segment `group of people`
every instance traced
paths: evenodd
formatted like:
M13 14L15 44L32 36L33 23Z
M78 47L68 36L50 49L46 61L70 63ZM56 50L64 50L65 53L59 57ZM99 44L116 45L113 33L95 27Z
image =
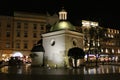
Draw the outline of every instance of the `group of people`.
M24 62L17 57L11 57L9 61L8 62L9 67L10 66L20 65L24 64L22 63Z
M0 67L4 66L4 60L1 60L0 63Z

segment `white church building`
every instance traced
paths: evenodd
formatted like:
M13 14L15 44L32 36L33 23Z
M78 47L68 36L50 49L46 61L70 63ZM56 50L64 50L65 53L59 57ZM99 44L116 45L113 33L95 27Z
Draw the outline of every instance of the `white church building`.
M32 65L39 65L43 63L44 63L44 66L53 67L70 67L68 53L69 49L73 48L74 47L78 47L83 49L83 34L75 31L76 30L75 26L72 25L67 19L67 13L63 8L59 13L59 21L58 21L53 25L52 26L50 30L50 32L42 34L42 41L43 39L42 45L44 49L44 52L40 53L42 52L39 53L44 55L43 56L36 58L37 63L33 61L34 62L30 65L34 64ZM43 60L43 62L39 61L42 60ZM42 58L44 59L39 59ZM34 60L33 58L32 60ZM38 52L37 53L38 55Z

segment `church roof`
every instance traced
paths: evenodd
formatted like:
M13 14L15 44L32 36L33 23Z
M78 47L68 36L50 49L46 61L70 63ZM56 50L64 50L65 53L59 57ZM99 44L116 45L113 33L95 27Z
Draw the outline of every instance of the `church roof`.
M32 52L45 52L45 51L42 45L37 45L33 47L31 51Z
M76 30L75 26L72 25L69 21L65 20L61 20L57 21L51 28L50 31L56 31L65 29L72 30Z

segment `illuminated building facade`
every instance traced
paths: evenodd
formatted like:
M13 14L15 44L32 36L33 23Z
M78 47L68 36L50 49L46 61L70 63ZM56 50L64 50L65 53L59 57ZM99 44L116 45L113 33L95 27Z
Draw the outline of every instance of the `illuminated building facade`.
M5 60L3 59L8 59L9 57L9 55L10 57L13 50L13 40L12 42L13 38L13 25L14 21L13 23L13 17L7 16L0 16L0 61L1 59Z
M120 61L120 31L115 29L105 28L107 29L107 33L106 31L105 36L107 40L106 40L102 43L101 52L101 53L106 54L105 58L106 56L106 60L110 60L109 59L113 61Z
M51 53L54 53L54 50L58 50L55 48L58 47L55 45L61 45L57 43L60 43L64 46L60 51L59 49L57 53L64 53L64 51L66 56L68 49L74 46L82 47L82 49L84 46L84 50L88 50L88 48L89 44L85 44L85 42L84 40L83 46L79 46L77 45L82 45L81 40L82 35L78 33L79 31L81 34L84 30L85 29L89 30L91 26L94 27L99 26L98 22L97 22L82 20L82 27L76 27L76 30L75 27L70 22L66 20L67 18L67 13L64 11L66 10L63 10L59 12L60 16L59 17L60 20L58 20L58 16L56 14L52 16L48 14L46 15L34 14L30 13L16 12L15 11L14 16L0 16L0 61L1 59L5 60L9 60L7 59L12 56L18 56L14 53L22 54L22 58L24 56L28 57L32 48L41 38L41 33L42 35L44 40L44 46L47 45L50 47L46 46L45 50L46 48L48 51L46 57L49 55L49 51ZM120 60L120 31L116 29L105 28L108 31L104 34L107 40L105 41L100 42L101 52L101 54L105 54L100 57L102 58L102 56L107 60L110 59L116 61ZM77 44L73 46L73 42ZM45 43L46 39L48 42L49 43ZM53 49L53 52L50 50L51 49ZM55 21L57 21L56 24L55 23L54 25ZM58 36L56 35L59 35L59 38L57 38ZM51 58L47 58L45 59L49 59ZM46 64L50 64L48 63L46 62ZM74 32L74 31L78 31L76 32ZM88 36L90 35L88 34L87 34ZM66 58L65 55L64 58ZM64 62L67 63L67 62L68 61ZM75 30L73 31L70 30ZM67 36L65 35L68 34ZM56 61L55 64L57 63ZM105 27L101 27L103 28ZM49 49L47 48L51 48ZM61 64L63 64L62 62ZM88 38L89 40L89 37ZM94 43L93 44L94 46ZM55 46L52 46L53 45Z
M44 62L45 60L45 65L49 65L51 67L57 66L58 67L69 67L68 54L69 49L75 47L83 48L83 34L79 33L74 30L76 30L75 26L74 26L68 21L67 20L67 13L63 8L59 13L59 21L56 22L51 28L49 33L42 34L43 38L43 45L45 50L45 54L44 58L45 56Z
M53 16L47 15L39 14L23 12L14 12L14 16L0 16L0 61L1 59L6 60L8 60L9 57L14 56L19 56L28 58L29 55L32 48L37 42L38 41L41 39L41 34L46 33L47 29L46 31L46 25L48 24L52 24L57 18L58 20L58 16L54 16L53 20L52 17ZM52 22L50 22L51 20L49 19L52 19ZM18 55L15 54L17 53Z
M14 35L13 39L14 45L13 43L14 49L13 55L14 54L17 52L19 52L23 54L23 58L25 56L29 56L30 52L30 51L32 48L37 42L38 41L40 40L41 36L41 34L46 32L46 16L41 15L41 16L36 14L36 15L22 13L18 12L20 13L14 13L14 33L17 33L15 34Z
M85 20L82 20L82 26L81 28L83 33L85 33L83 34L87 36L87 39L89 42L86 42L86 38L84 36L84 49L86 52L86 54L89 49L90 44L92 44L91 47L91 49L95 49L95 44L96 44L95 40L93 40L90 42L90 36L89 31L91 28L92 27L96 28L97 27L101 28L106 31L102 34L104 35L103 39L98 41L97 44L99 48L100 46L99 50L100 52L99 57L100 61L119 61L120 59L120 34L119 30L115 29L106 28L102 27L99 26L98 22L89 21ZM96 58L96 53L92 52L91 51L92 55L91 53L89 58L91 58L93 60L97 59ZM102 35L101 33L100 35Z
M82 34L78 32L76 32L76 30L75 26L74 26L68 21L67 20L67 13L63 8L59 13L59 20L54 23L56 24L53 24L50 30L50 32L42 34L43 40L43 45L45 52L41 53L43 52L32 52L32 56L34 54L38 56L32 58L32 60L35 62L31 64L33 65L31 66L37 65L41 65L41 59L43 60L42 58L44 58L44 62L44 66L51 67L72 67L69 64L69 60L68 53L69 49L73 48L74 47L78 47L82 49L83 49L83 34ZM39 55L38 54L38 53L45 56L43 56L43 57Z

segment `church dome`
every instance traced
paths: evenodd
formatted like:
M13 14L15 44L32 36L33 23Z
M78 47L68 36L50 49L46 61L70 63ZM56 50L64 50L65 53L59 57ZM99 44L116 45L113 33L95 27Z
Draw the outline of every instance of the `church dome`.
M51 28L50 31L56 31L65 29L72 30L76 30L75 26L72 25L69 21L65 20L61 20L57 21Z

